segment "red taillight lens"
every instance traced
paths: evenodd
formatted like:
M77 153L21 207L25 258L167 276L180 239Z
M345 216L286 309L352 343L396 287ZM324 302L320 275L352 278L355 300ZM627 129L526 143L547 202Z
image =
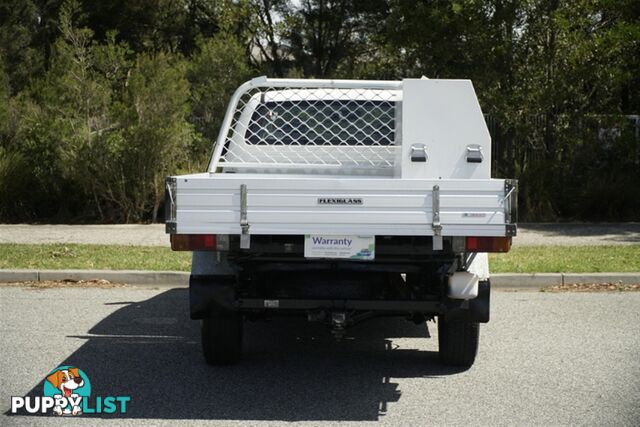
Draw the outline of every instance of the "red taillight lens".
M213 251L217 249L217 240L216 235L198 235L176 234L170 235L171 249L175 251L192 251L196 250L203 251Z
M466 252L509 252L512 242L512 237L466 237Z

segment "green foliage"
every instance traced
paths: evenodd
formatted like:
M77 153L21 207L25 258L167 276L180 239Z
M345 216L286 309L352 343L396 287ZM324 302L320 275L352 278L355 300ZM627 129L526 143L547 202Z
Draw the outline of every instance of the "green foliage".
M186 78L186 67L181 59L169 54L162 53L154 55L139 55L125 83L126 89L121 99L115 106L110 117L114 124L109 131L97 138L97 143L89 153L88 168L96 198L111 211L110 216L127 222L144 220L146 215L151 211L151 219L155 220L164 195L163 181L166 176L186 167L194 135L192 125L187 122L189 110L189 87Z
M297 2L286 0L155 0L98 2L86 0L0 0L0 221L156 221L162 202L164 174L200 171L206 164L230 96L240 83L258 74L282 77L397 79L407 77L472 78L484 111L492 117L494 176L520 178L520 220L586 219L591 220L640 220L640 137L624 116L640 113L640 2L632 0L420 0L308 0Z
M639 25L630 5L623 2L595 1L578 2L538 1L523 4L526 17L523 35L517 46L514 65L516 71L511 98L519 107L517 112L506 117L505 123L514 130L516 141L515 174L522 173L523 189L522 197L528 219L584 218L597 219L638 219L638 213L631 206L640 195L640 191L634 187L619 188L623 182L638 176L638 138L625 138L629 146L626 153L604 148L611 142L602 138L602 132L614 125L611 120L621 121L621 117L601 116L638 112L638 105L632 108L621 95L629 91L634 79L627 71L630 63L637 63ZM601 185L611 185L609 191L624 193L625 203L615 205L618 211L603 215L602 209L594 209L595 199L603 203ZM618 123L617 128L628 130L630 126ZM604 167L602 162L606 157L608 161ZM601 157L592 156L600 151Z
M0 217L12 217L26 214L24 210L25 196L30 190L30 178L24 157L20 154L14 151L10 151L0 146L0 187Z
M197 157L204 160L207 156L216 137L230 97L239 85L253 76L253 72L246 59L243 46L233 36L226 34L219 34L209 39L200 38L197 42L197 51L192 57L188 67L188 76L191 86L191 100L192 112L197 131L204 137L202 144L196 148Z
M108 33L106 43L95 43L92 30L74 27L73 16L77 15L78 4L70 2L62 6L59 19L61 35L52 45L52 60L48 71L13 100L17 118L15 134L9 136L3 144L8 147L4 163L16 162L20 167L6 167L1 182L10 181L9 174L28 170L33 180L33 198L26 194L17 197L29 215L42 218L61 218L95 216L103 221L139 221L156 219L163 197L163 181L165 176L188 167L191 143L197 138L188 120L190 87L186 79L186 63L180 56L164 52L134 55L125 43L117 42L115 33ZM1 215L12 218L17 211L5 209Z
M4 61L2 56L0 53L0 139L8 132L9 120L9 90L9 79L5 71L4 66Z
M7 73L10 77L14 93L24 88L34 75L42 70L45 52L36 46L38 37L42 35L43 30L38 23L38 9L35 2L31 0L26 0L19 2L8 0L0 0L0 57L4 58Z

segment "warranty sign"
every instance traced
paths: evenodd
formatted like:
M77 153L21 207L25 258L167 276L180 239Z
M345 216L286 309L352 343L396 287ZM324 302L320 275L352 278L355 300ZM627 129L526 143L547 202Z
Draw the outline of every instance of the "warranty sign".
M305 244L304 253L306 258L352 259L353 260L373 260L375 257L375 236L330 235L305 235Z

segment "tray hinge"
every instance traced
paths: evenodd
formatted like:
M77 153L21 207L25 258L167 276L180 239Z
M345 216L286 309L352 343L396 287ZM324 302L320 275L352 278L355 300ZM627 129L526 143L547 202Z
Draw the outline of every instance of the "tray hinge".
M505 214L505 232L506 236L515 236L517 233L517 190L518 192L517 184L517 180L513 179L505 179L504 186L504 197L502 198Z
M176 219L177 211L176 201L177 185L177 178L173 177L167 177L165 180L165 232L169 234L175 234L177 231L177 217Z
M517 223L517 180L513 179L504 179L504 197L500 200L503 204L505 211L505 222L508 224L513 224Z

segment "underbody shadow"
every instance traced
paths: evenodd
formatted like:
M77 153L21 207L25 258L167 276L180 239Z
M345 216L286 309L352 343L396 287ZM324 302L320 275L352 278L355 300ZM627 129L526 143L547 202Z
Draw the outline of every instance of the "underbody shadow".
M401 348L393 344L392 337L428 338L426 327L394 318L373 319L351 329L344 340L337 342L325 327L299 318L282 318L267 322L246 322L244 360L238 365L227 367L211 367L205 364L200 349L199 323L188 318L188 293L186 289L173 289L141 302L115 301L108 304L123 306L88 331L85 343L61 364L79 367L90 377L93 396L109 396L130 395L131 399L126 414L101 415L112 418L258 420L298 421L303 420L377 420L387 412L387 403L399 401L402 392L392 378L438 377L457 373L462 371L439 365L436 351L422 351ZM42 396L43 382L31 389L30 396Z

